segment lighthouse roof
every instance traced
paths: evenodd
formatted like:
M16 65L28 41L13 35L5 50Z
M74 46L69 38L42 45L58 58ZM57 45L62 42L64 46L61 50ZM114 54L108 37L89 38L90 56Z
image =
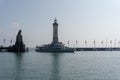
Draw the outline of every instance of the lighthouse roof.
M53 24L54 25L58 25L56 17Z

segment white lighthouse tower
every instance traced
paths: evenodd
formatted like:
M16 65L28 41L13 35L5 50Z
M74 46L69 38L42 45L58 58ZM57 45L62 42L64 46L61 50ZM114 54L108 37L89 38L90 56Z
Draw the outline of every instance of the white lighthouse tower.
M58 41L58 24L56 18L55 19L53 25L53 43L57 43Z
M58 24L56 18L55 19L53 25L53 39L51 43L49 44L43 45L39 47L37 45L36 50L36 51L41 52L74 52L74 48L70 48L66 46L63 46L65 45L61 42L59 42L58 37Z

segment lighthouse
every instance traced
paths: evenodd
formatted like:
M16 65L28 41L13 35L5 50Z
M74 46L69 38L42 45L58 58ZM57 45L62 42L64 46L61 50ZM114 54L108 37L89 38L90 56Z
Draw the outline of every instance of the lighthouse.
M37 52L74 52L74 48L70 48L66 46L63 46L65 45L61 42L59 42L58 37L58 25L56 17L53 23L53 39L51 43L49 44L48 44L41 46L37 46L36 49Z
M53 24L53 43L57 43L58 41L58 25L56 17Z

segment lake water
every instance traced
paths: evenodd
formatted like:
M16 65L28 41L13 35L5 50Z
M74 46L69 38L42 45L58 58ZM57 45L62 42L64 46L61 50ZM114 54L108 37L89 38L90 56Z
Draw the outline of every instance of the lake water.
M0 55L0 80L120 80L120 52L118 51L96 51L83 52L67 53L44 53L40 52L30 51L30 52L19 54L15 53L1 52Z

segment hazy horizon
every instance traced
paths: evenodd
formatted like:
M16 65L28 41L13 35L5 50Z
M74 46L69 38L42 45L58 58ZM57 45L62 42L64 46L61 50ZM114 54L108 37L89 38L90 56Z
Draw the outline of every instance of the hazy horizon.
M51 43L52 39L52 34L53 28L52 24L55 17L57 18L58 25L59 41L65 43L67 46L67 43L68 39L70 43L69 46L75 46L75 41L77 40L78 41L78 45L76 46L85 46L85 42L83 41L87 40L88 47L89 46L93 46L93 41L95 40L96 42L96 46L101 46L101 42L103 39L105 47L105 43L107 39L108 42L108 46L111 46L110 41L112 41L112 45L113 47L116 39L116 44L120 39L120 9L120 1L118 0L57 0L59 1L53 0L19 0L21 1L15 0L0 0L0 44L7 46L11 44L10 41L12 39L14 44L17 32L20 28L22 31L23 39L26 46L31 47L35 47L36 45L47 44ZM3 43L3 39L7 39L5 43Z

